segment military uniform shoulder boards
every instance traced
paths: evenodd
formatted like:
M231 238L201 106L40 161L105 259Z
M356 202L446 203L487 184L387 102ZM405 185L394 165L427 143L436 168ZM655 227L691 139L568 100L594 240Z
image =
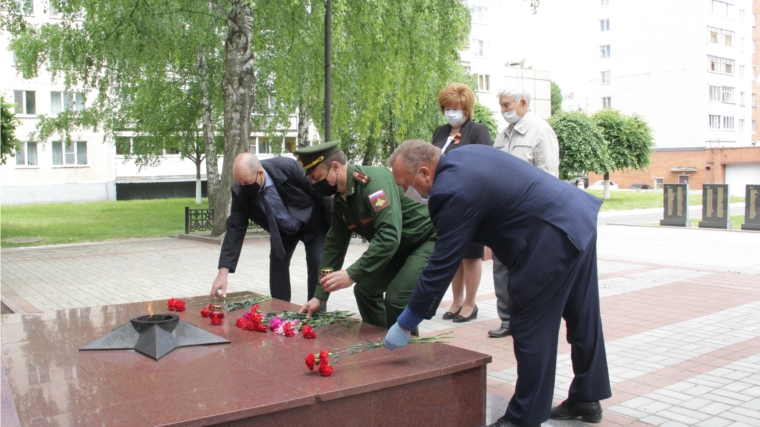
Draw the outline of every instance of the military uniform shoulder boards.
M354 171L352 175L352 178L356 181L366 185L371 179L370 177L366 175L359 171Z

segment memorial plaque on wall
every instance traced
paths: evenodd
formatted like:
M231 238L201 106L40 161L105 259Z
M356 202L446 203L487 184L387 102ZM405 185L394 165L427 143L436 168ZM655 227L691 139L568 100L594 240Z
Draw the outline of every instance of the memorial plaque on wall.
M672 226L689 227L691 226L688 214L688 184L663 184L664 208L664 219L660 221L660 226Z
M746 185L745 208L745 222L741 227L742 230L753 230L760 231L760 217L757 212L760 211L760 199L758 199L758 194L760 191L760 184L754 185Z
M729 199L729 184L703 184L702 211L702 219L699 223L699 228L712 228L731 229Z

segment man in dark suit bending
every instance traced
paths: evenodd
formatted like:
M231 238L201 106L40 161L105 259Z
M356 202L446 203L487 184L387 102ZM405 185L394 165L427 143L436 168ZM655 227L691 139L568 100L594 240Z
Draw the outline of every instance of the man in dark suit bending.
M408 305L386 335L385 346L392 350L407 344L410 330L434 315L458 267L459 261L471 241L488 245L509 270L509 310L518 377L514 394L504 415L490 427L537 426L548 419L580 419L586 422L599 422L602 418L601 400L611 396L608 370L601 323L596 251L597 217L601 201L514 156L487 146L469 144L441 157L439 149L421 141L407 141L398 147L389 160L396 183L404 187L413 186L423 197L429 195L429 213L439 236L428 264L422 272ZM562 318L566 321L574 375L567 399L559 406L552 408L559 331Z
M304 242L308 272L308 290L307 301L313 297L319 278L319 270L326 233L330 226L332 200L315 192L297 161L282 156L260 161L252 153L241 153L235 160L233 167L233 177L236 183L231 188L232 195L231 212L226 224L227 230L220 254L218 274L212 285L211 296L215 298L226 295L228 273L234 273L239 259L249 219L270 233L270 294L274 298L290 302L291 294L289 267L293 253L299 241Z

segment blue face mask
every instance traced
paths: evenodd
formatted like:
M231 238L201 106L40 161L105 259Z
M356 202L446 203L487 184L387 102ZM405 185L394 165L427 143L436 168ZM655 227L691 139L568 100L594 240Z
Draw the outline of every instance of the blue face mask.
M446 120L452 127L456 127L464 123L464 119L463 114L461 109L445 109L444 112L444 116Z

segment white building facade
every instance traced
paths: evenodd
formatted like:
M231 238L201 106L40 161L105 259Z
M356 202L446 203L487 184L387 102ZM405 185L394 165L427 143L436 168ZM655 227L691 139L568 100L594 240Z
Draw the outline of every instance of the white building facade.
M0 93L6 101L16 104L16 115L20 123L14 134L20 142L13 157L6 158L6 165L0 165L0 204L103 201L132 198L156 198L174 196L195 197L196 163L177 154L165 153L159 166L139 169L122 149L117 150L115 142L101 133L86 129L72 133L72 144L62 144L59 134L44 142L33 140L31 136L39 122L38 115L52 116L64 110L77 110L86 107L88 95L74 90L67 92L62 81L54 81L50 73L43 67L36 78L25 80L16 72L14 52L9 51L9 35L4 33L0 39ZM297 126L296 116L292 116L289 128L280 131L285 135L271 140L263 134L252 133L250 151L262 158L272 157L273 144L282 144L281 153L289 153L296 146ZM24 0L26 20L33 25L60 22L61 16L51 9L48 1ZM124 132L122 142L129 142L133 135ZM202 180L205 181L206 166L204 161L201 165ZM221 173L222 159L220 155L218 168ZM315 129L310 125L310 134L315 135Z
M520 58L510 57L510 47L504 23L509 22L510 10L514 10L515 3L491 0L467 0L466 4L470 9L472 17L471 31L468 48L459 53L463 66L473 74L477 81L478 89L476 93L479 102L488 107L494 112L497 123L500 129L507 125L500 117L501 111L496 95L501 87L519 83L528 88L532 97L530 108L532 112L544 119L551 116L551 85L550 72L521 68Z
M596 18L587 24L597 27L596 49L599 63L594 67L587 104L590 113L605 108L615 108L626 114L639 113L653 128L656 149L678 149L750 146L755 127L751 116L756 101L752 93L752 83L757 74L751 63L756 41L752 39L752 0L671 0L666 2L653 0L593 0L598 6ZM571 107L582 108L577 101Z

